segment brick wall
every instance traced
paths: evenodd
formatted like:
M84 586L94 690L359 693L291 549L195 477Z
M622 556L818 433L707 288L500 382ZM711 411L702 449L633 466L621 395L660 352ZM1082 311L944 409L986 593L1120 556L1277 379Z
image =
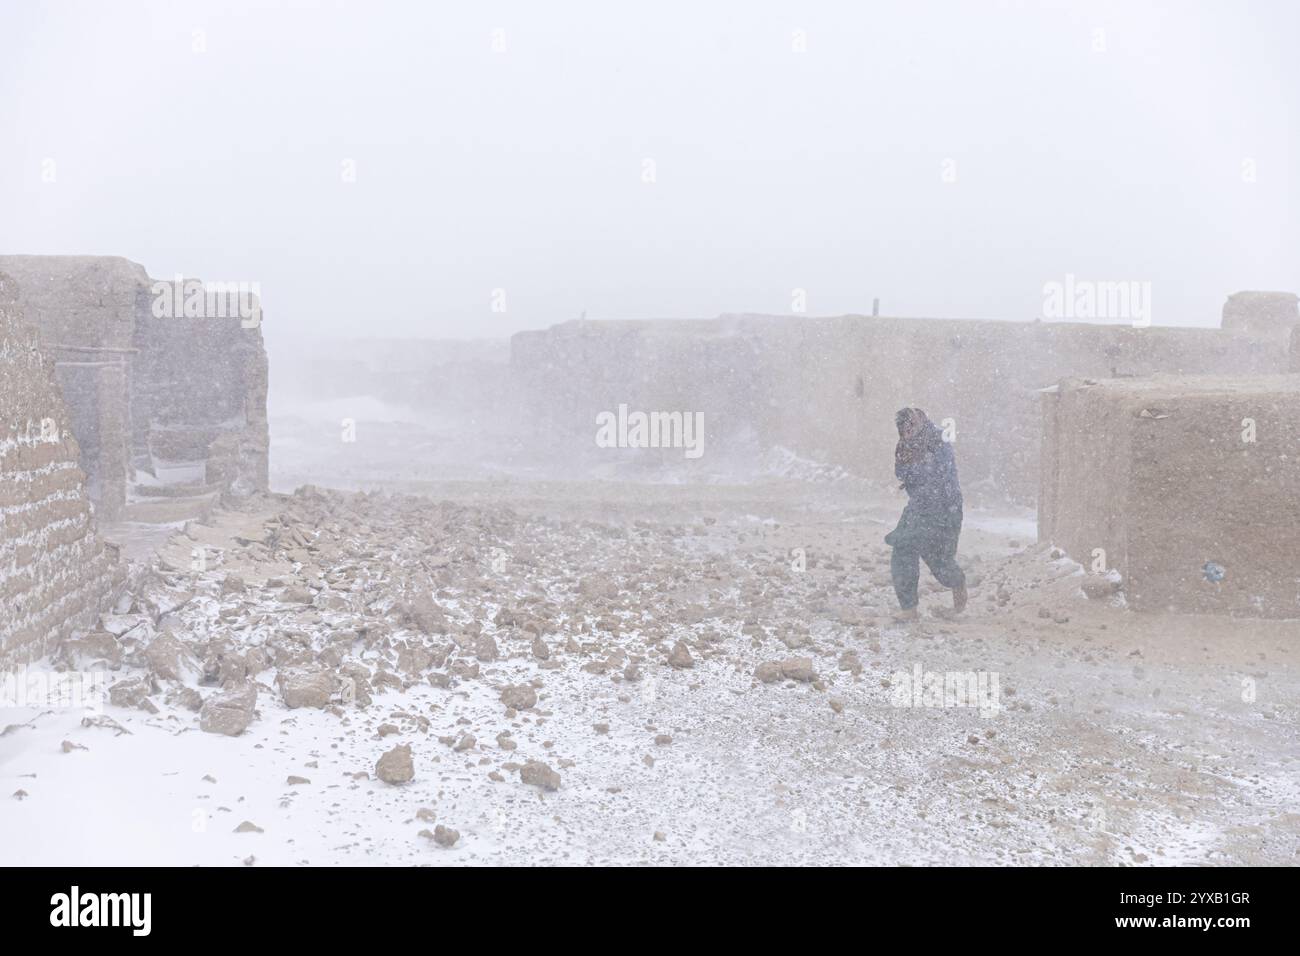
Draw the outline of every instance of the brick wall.
M50 362L38 347L35 331L20 317L14 281L0 273L0 660L11 662L37 657L75 630L89 628L121 582L123 572L115 552L106 548L96 535L84 474L78 464L79 450Z

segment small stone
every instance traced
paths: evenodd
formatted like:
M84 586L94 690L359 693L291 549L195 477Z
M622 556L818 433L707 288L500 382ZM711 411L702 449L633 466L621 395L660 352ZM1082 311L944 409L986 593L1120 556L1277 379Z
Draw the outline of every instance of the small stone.
M1108 575L1100 574L1087 574L1081 586L1082 591L1089 600L1104 600L1114 595L1118 589L1119 582L1111 579Z
M459 831L440 824L435 827L433 836L434 842L443 847L448 848L452 847L460 838Z
M817 679L812 660L805 657L787 659L781 662L781 673L785 678L802 682L811 682Z
M483 634L478 637L475 643L475 654L478 660L482 662L493 662L497 660L499 655L499 649L494 639L489 635Z
M148 700L148 696L157 688L151 675L142 675L136 677L118 681L109 689L109 698L111 703L117 706L142 708Z
M545 790L552 791L558 790L561 784L561 778L559 774L544 762L529 760L520 770L521 779L524 784L538 786Z
M200 712L200 728L203 732L233 736L241 734L249 725L254 717L256 698L256 685L251 682L245 682L232 686L220 693L209 698L204 704Z
M304 777L293 775L287 776L286 785L290 786L307 785L311 783L310 779Z
M285 705L291 709L303 707L325 708L329 703L334 690L335 680L333 675L324 671L300 671L296 672L281 672L277 681Z
M536 692L529 684L509 685L501 691L500 697L501 701L506 707L518 710L528 710L535 706L537 699Z
M263 829L250 821L245 820L236 827L233 832L238 833L264 833Z
M772 683L781 679L782 675L781 665L776 662L764 662L757 667L754 673L755 679L763 683Z
M380 780L390 784L400 784L412 780L414 776L413 762L410 745L400 745L383 754L376 763L375 774Z
M664 746L672 744L672 737L667 734L657 734L654 739L655 745Z
M672 667L680 669L692 668L694 664L694 660L686 644L679 640L674 646L668 658L668 662Z

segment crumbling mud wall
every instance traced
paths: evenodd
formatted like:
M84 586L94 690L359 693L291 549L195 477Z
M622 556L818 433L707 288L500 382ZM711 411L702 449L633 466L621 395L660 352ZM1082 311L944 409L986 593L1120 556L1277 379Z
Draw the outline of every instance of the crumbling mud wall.
M744 315L697 321L569 322L544 331L517 333L512 340L512 368L527 397L525 409L539 435L578 455L592 454L596 414L624 403L646 410L701 411L705 419L706 454L726 454L748 440L766 449L774 446L873 480L891 481L895 410L908 404L923 407L936 422L948 421L964 485L971 496L1032 502L1037 496L1041 426L1038 391L1068 376L1141 376L1161 372L1193 374L1268 374L1287 370L1287 346L1275 339L1240 330L884 318L860 316L824 318Z
M8 663L35 658L77 629L89 628L124 579L115 551L106 547L96 535L84 473L79 466L79 448L51 363L41 352L35 331L20 317L16 285L11 278L0 273L0 662Z
M1300 298L1294 293L1283 292L1243 291L1230 295L1222 310L1221 326L1225 329L1240 329L1260 335L1286 341L1300 321Z
M1300 619L1300 410L1300 376L1281 375L1243 378L1159 376L1140 380L1066 380L1043 396L1044 436L1039 514L1039 539L1059 546L1091 571L1119 571L1129 606L1139 610L1214 613Z
M138 315L134 336L138 355L131 398L133 459L137 475L148 475L154 480L138 484L136 494L147 496L180 492L229 491L243 495L267 488L269 442L267 420L268 363L259 326L236 315L217 317L156 316L152 304L155 292L150 295L150 306ZM154 283L154 288L174 289L175 282ZM254 296L249 306L260 316L260 304ZM186 279L183 285L201 284L195 279Z
M152 281L142 266L117 257L43 256L3 256L0 269L13 275L25 320L36 329L42 349L52 357L78 443L90 493L102 520L133 518L149 520L148 502L161 499L201 501L225 492L244 493L267 488L268 433L266 415L267 364L259 327L236 315L187 317L179 311L160 317L154 309L160 295L170 295L175 283Z
M521 403L520 416L532 442L554 446L558 457L589 460L644 460L648 463L687 461L682 448L653 448L638 454L635 450L596 455L597 416L603 413L617 414L621 404L630 412L703 412L705 455L728 455L752 439L759 419L766 415L765 370L758 353L761 342L726 319L705 321L627 322L572 321L544 331L518 333L511 339L511 371Z

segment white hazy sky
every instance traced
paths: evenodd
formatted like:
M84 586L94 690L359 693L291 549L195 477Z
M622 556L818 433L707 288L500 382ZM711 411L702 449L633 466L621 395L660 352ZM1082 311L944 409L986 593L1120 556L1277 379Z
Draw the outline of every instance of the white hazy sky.
M1300 289L1300 3L1280 2L757 2L289 3L0 0L0 253L123 254L152 273L261 283L269 341L289 348L301 335L497 336L570 318L697 317L732 311L789 312L793 288L805 288L809 315L867 311L878 295L885 314L1026 319L1042 313L1044 283L1065 278L1151 281L1154 324L1216 325L1225 294L1240 289ZM505 289L505 313L492 311L493 289ZM806 34L806 53L793 52L795 30ZM653 160L656 182L643 182L646 159Z

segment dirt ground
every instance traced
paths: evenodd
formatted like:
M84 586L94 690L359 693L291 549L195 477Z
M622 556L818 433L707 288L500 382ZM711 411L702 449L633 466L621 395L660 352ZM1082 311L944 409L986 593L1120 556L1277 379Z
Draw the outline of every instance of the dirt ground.
M50 666L107 667L125 689L101 716L36 708L0 710L0 850L6 864L839 864L1293 864L1300 855L1300 748L1297 744L1299 622L1133 614L1119 593L1084 596L1082 568L1034 542L1033 513L968 511L959 554L972 583L970 608L957 619L942 615L951 600L924 572L920 621L895 623L884 537L903 499L855 484L652 485L501 481L407 484L411 497L314 492L265 497L174 532L148 571L136 569L132 600L103 621L109 640ZM256 705L238 736L199 729L231 687L254 688ZM410 746L411 780L385 783L376 762L395 747ZM933 674L950 693L931 694ZM920 673L921 690L899 690Z

